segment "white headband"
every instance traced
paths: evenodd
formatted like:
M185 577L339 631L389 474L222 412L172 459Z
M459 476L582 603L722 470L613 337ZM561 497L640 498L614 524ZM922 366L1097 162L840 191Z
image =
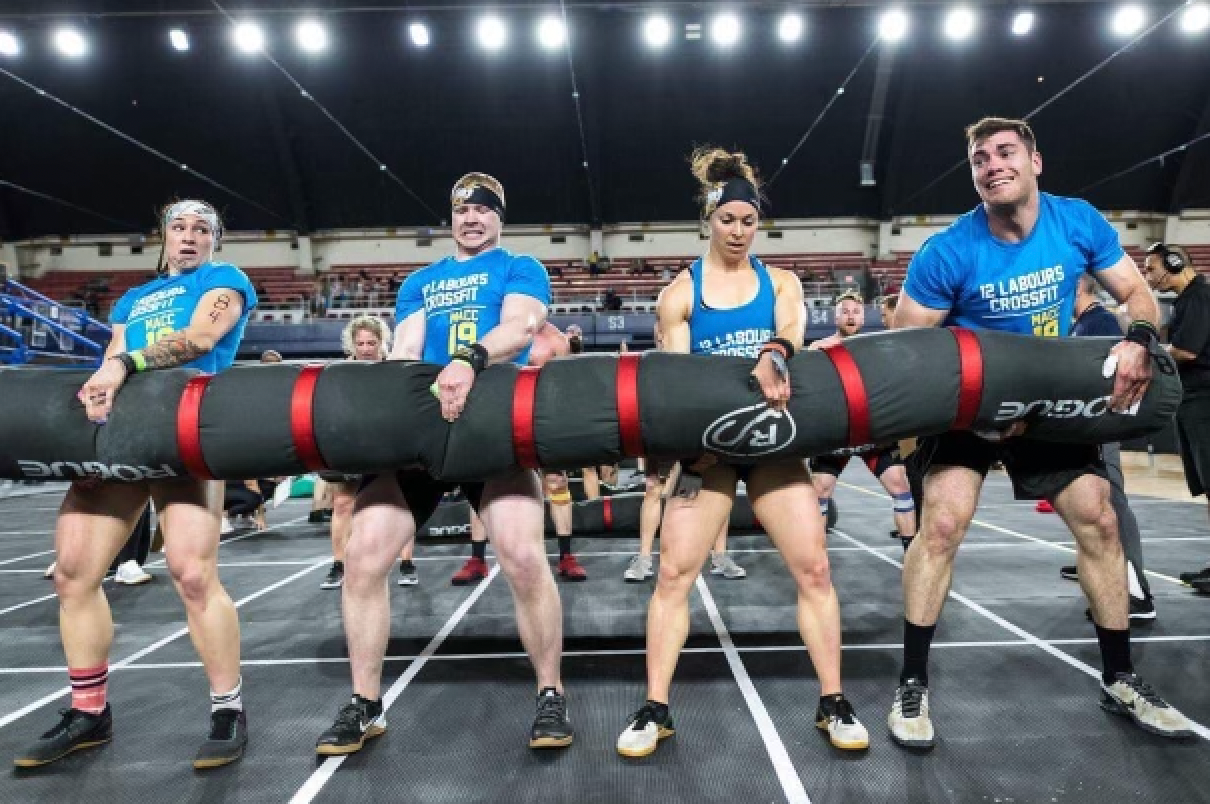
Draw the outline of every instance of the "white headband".
M165 230L172 221L185 215L192 215L202 218L210 225L216 241L222 238L222 226L217 213L212 206L202 201L190 200L182 200L171 205L164 214L162 223Z

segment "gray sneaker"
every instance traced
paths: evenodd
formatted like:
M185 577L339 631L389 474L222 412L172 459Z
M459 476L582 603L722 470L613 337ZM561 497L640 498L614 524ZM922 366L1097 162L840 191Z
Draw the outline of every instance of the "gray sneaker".
M888 716L888 726L892 740L898 744L910 748L932 748L935 742L935 734L929 711L929 694L927 686L918 678L909 678L898 687L890 714Z
M651 556L636 555L631 561L627 569L624 573L624 581L631 583L642 582L650 578L654 575L653 564L653 560Z
M1185 717L1156 694L1154 690L1136 674L1117 673L1111 685L1101 683L1102 695L1101 706L1108 711L1129 717L1144 730L1164 737L1175 738L1187 738L1195 736L1192 725Z
M719 576L729 580L745 578L747 574L745 569L739 566L726 552L716 553L711 551L711 564L710 575Z

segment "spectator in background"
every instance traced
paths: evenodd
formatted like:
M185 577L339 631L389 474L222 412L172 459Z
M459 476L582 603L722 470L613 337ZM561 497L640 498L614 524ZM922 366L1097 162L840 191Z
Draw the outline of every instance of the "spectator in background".
M609 312L615 312L622 310L622 299L616 292L613 287L608 287L605 292L602 305L604 311Z
M331 279L328 289L328 308L341 306L340 303L343 297L344 288L339 274L335 274Z
M599 253L594 250L587 261L587 265L590 276L595 277L599 276L602 272L601 261Z

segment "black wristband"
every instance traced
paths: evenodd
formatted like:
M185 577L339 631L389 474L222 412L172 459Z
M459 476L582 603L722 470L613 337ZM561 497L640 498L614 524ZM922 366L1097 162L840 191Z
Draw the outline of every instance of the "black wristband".
M1148 349L1152 344L1158 341L1158 333L1155 327L1149 322L1141 320L1135 320L1129 326L1125 336L1125 340L1135 343Z
M112 359L114 359L121 363L125 369L127 378L137 372L137 366L133 358L127 353L123 352L112 356Z
M768 340L761 351L765 351L772 345L780 346L784 353L786 359L793 357L796 351L795 347L791 342L786 339L778 337L773 337Z
M485 346L479 343L474 343L457 350L450 360L460 360L466 363L472 368L476 375L480 373L487 367L489 360L489 354Z

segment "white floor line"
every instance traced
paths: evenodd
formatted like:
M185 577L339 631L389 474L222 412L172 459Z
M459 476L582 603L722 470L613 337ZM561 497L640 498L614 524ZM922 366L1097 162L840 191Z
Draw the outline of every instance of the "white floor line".
M1045 641L999 616L967 597L951 590L948 596L987 619L1074 668L1098 680L1101 678L1101 672L1095 668L1055 647L1054 643ZM867 548L869 554L902 570L903 564L871 548ZM1190 719L1192 730L1205 740L1210 740L1210 729ZM858 545L865 547L860 541L840 531L835 531L836 534Z
M0 566L6 565L34 558L55 553L54 548L4 560L0 560Z
M383 713L385 713L433 655L499 573L499 564L494 564L486 579L478 585L451 616L440 631L432 638L423 650L388 690L383 697ZM348 756L327 757L290 799L291 804L308 804L316 797Z
M117 662L109 666L111 670L121 669L156 651L188 633L188 629L183 627L169 635ZM64 687L59 690L43 697L10 714L0 717L0 728L4 728L18 719L51 703L70 692L70 687ZM237 609L273 591L326 565L326 562L318 562L233 603Z
M708 586L699 574L696 583L697 588L720 643L723 652L761 736L787 800L791 804L810 804L810 799L794 766L787 749L754 685L723 621Z
M14 605L0 610L0 616L55 598L58 596L53 592L50 594Z

